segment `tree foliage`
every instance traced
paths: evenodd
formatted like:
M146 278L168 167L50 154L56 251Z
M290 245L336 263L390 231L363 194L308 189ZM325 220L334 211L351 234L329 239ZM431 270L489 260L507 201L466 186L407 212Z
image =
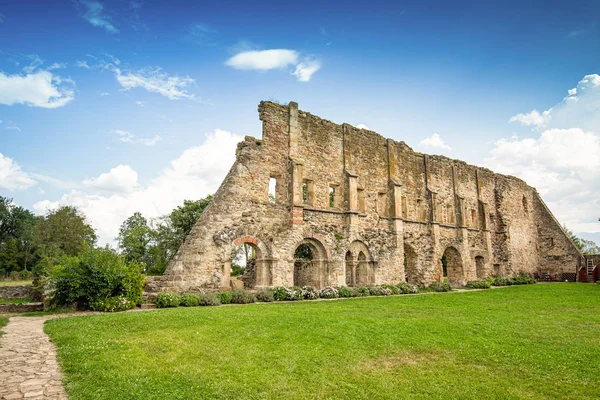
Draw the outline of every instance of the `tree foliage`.
M593 241L584 239L576 236L573 231L567 228L566 225L562 225L563 229L573 242L578 249L584 254L593 255L600 254L600 247Z

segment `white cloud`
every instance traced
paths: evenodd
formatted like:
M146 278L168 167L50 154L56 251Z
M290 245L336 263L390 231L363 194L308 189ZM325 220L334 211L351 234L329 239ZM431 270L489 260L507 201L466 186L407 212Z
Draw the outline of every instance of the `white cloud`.
M177 100L182 98L195 99L196 96L187 92L187 87L195 85L195 80L187 76L183 77L175 76L170 76L164 72L161 68L145 68L135 72L123 72L118 68L114 68L117 81L123 88L123 90L128 91L135 88L142 88L148 91L158 93L172 100Z
M576 232L600 232L600 225L597 220L600 207L600 75L586 75L575 89L568 90L569 95L556 105L540 114L544 119L537 124L528 124L534 127L534 132L543 127L542 133L536 133L534 138L524 138L502 139L496 142L493 150L485 161L485 165L496 171L517 176L538 189L541 195L560 221Z
M422 140L421 139L420 144L421 146L426 149L439 149L451 151L451 147L444 143L443 139L441 138L439 134L435 133L430 137Z
M107 92L103 92L101 93L100 94L101 97L109 96L111 94Z
M291 73L296 76L298 80L302 82L307 82L311 80L312 75L320 69L321 65L319 61L310 59L307 59L297 65L295 71Z
M128 165L120 165L114 168L113 168L107 173L102 173L99 177L92 179L87 179L82 182L85 187L102 191L113 192L120 192L127 193L133 191L137 186L138 174Z
M359 129L371 130L371 128L370 128L364 124L359 124L355 127Z
M24 190L38 183L27 173L21 170L21 167L12 159L0 153L0 189L11 191Z
M81 17L87 21L93 26L102 28L110 33L118 33L119 31L112 23L110 17L104 14L104 8L103 4L98 1L88 0L79 0L78 4L81 6L81 10L82 12Z
M297 51L286 49L270 49L272 50L250 51L244 51L228 59L225 64L237 69L248 70L259 70L264 71L272 69L281 68L297 64L299 56Z
M76 66L82 68L89 69L93 68L86 62L88 61L83 61L79 60L77 61L76 62Z
M585 76L578 84L576 88L568 90L568 95L559 103L553 107L540 113L534 109L531 113L522 114L518 114L510 119L510 123L516 121L524 125L547 129L552 128L559 128L564 129L577 128L598 133L600 129L600 75L596 74L591 74Z
M243 137L218 129L207 135L204 143L186 150L147 185L138 185L129 191L117 190L98 194L84 182L84 187L64 194L57 203L47 200L36 203L33 208L39 213L43 213L47 207L55 207L60 204L77 206L83 211L97 230L100 244L113 243L121 223L134 212L139 211L148 218L154 218L168 213L186 199L199 199L216 190L234 162L236 145ZM117 176L124 180L122 175L129 175L128 182L130 188L134 181L132 171L126 171L127 166L121 166L122 173L113 172L117 167L92 181L97 182L103 175L108 177L104 180L109 182Z
M26 105L46 108L57 108L65 105L74 99L74 82L69 79L63 79L55 75L48 71L39 71L34 73L30 73L26 75L6 75L0 71L0 104L10 105L17 104L28 104Z
M121 142L130 143L141 143L147 146L151 146L162 140L162 139L158 134L150 138L141 138L127 131L118 129L114 131L118 135Z
M537 110L533 110L529 113L520 113L510 118L509 122L518 122L526 126L544 126L549 118L549 111L545 111L540 114Z
M136 101L135 103L141 107L146 107L144 106L148 103L144 101Z
M21 132L21 131L20 127L16 126L6 126L5 129L10 130L15 130L19 132Z

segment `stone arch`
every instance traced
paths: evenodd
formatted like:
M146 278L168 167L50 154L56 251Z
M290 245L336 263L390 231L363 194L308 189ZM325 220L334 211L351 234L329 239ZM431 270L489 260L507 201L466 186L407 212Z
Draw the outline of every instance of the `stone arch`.
M464 283L464 279L463 264L461 255L457 249L451 246L450 246L445 249L443 256L443 273L444 277L447 277L449 283L453 286L459 286Z
M314 238L305 238L295 246L293 257L294 261L293 282L294 286L312 286L319 289L329 284L329 272L328 253L324 245L318 240Z
M228 249L226 260L223 266L223 274L222 287L229 287L231 283L231 253L234 248L243 244L247 244L251 246L254 251L255 256L249 268L247 263L247 270L243 277L245 287L251 288L262 287L269 287L272 283L272 277L270 261L270 253L264 242L249 235L241 235L232 241Z
M352 257L352 263L346 262L346 276L353 276L351 281L352 285L367 285L374 284L375 280L375 262L371 253L365 243L360 240L354 240L350 245L346 254L350 253ZM347 268L351 268L350 272Z
M405 242L404 247L404 265L405 281L412 284L420 285L422 282L422 273L420 270L421 264L417 254L413 247Z
M479 280L483 280L487 278L487 273L485 263L485 259L482 255L478 255L476 256L475 257L475 263L477 279Z

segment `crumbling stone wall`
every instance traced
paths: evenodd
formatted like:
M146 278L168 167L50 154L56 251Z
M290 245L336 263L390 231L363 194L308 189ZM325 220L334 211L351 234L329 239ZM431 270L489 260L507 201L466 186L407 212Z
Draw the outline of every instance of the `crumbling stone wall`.
M307 270L294 274L295 264L308 268L315 286L393 283L408 280L424 285L444 279L443 256L450 263L445 270L450 280L455 285L494 274L508 276L523 270L532 273L551 269L555 272L574 272L582 257L532 187L520 180L442 156L432 156L416 152L403 142L386 139L374 132L328 121L299 110L296 102L285 106L261 101L258 113L263 124L262 139L247 137L238 145L235 162L214 198L168 267L163 277L151 281L151 290L189 291L229 287L231 250L241 243L249 243L256 251L253 284L256 288L295 284L293 276L307 276ZM304 244L312 251L311 264L294 262L295 249ZM271 178L276 180L275 203L269 202L268 189Z

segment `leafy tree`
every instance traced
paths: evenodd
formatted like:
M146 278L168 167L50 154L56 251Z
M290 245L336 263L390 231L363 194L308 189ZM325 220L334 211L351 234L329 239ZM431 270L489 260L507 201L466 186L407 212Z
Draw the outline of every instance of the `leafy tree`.
M213 197L212 195L208 195L206 198L196 201L184 200L183 206L179 206L170 213L168 217L171 226L179 241L179 245L181 245L205 209L210 203Z
M38 223L35 238L38 247L37 254L41 258L40 265L44 267L48 267L59 262L63 255L70 256L76 256L82 253L86 247L95 245L97 237L95 231L87 221L85 217L76 207L70 206L62 206L54 210L48 212Z
M147 219L139 212L135 212L132 216L122 223L117 239L119 248L121 249L123 255L127 261L134 261L145 265L149 265L149 245L153 238L153 233L151 229L148 225Z
M567 228L566 225L561 226L565 232L571 239L577 248L584 254L600 254L600 247L593 241L577 237L574 232Z
M13 271L17 271L28 270L35 261L34 255L35 245L35 233L39 218L29 211L12 203L12 199L0 196L0 275Z

